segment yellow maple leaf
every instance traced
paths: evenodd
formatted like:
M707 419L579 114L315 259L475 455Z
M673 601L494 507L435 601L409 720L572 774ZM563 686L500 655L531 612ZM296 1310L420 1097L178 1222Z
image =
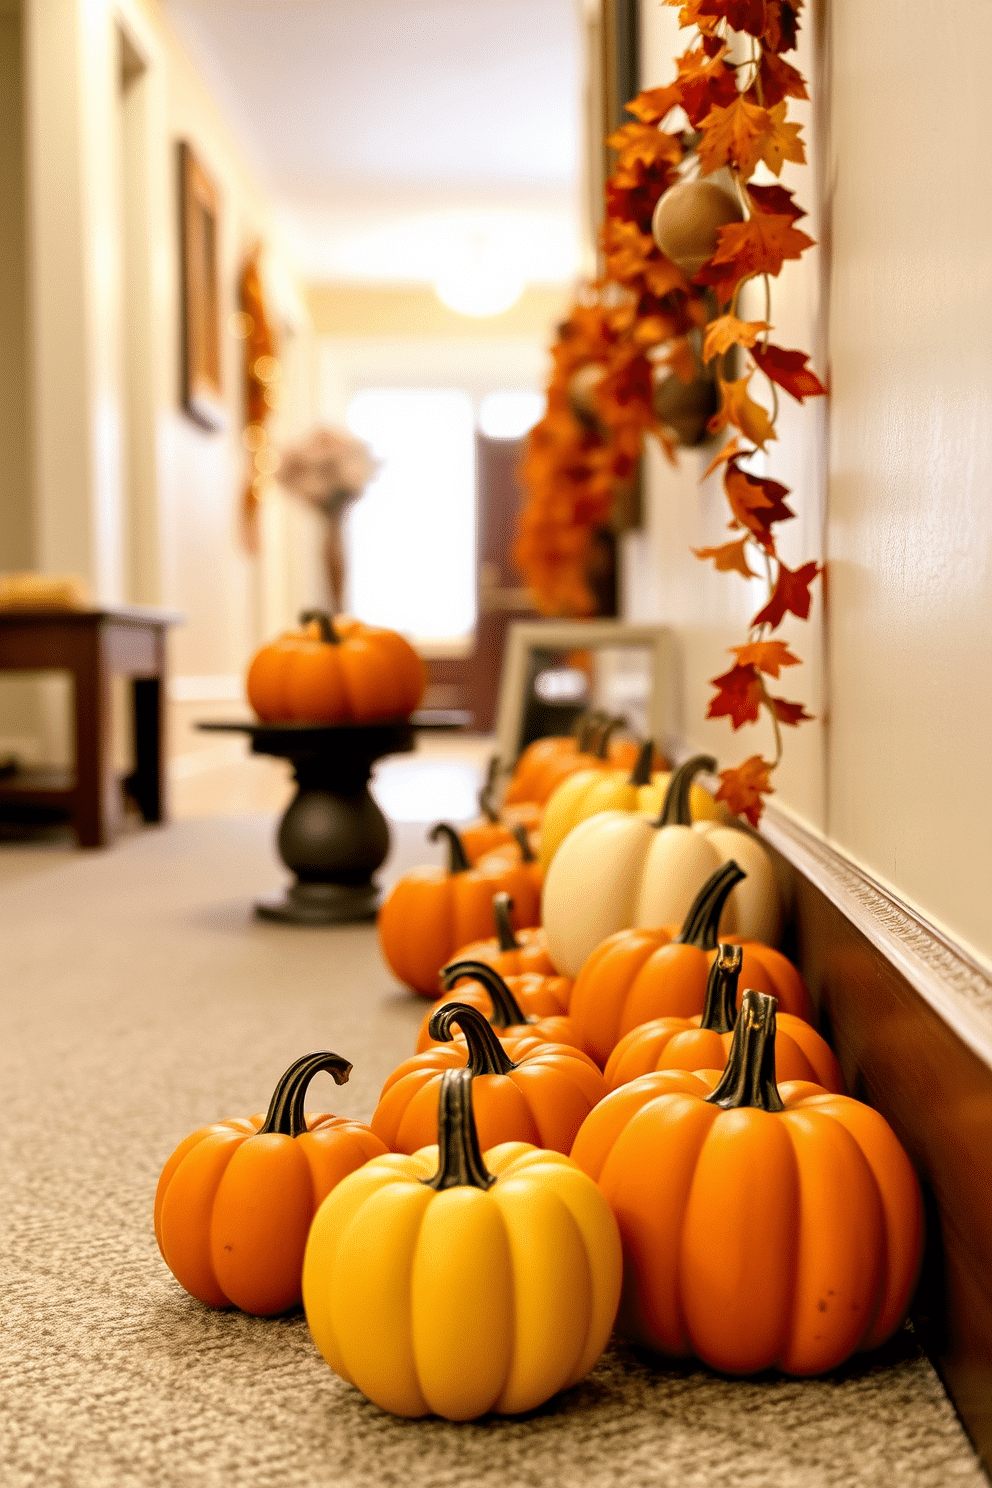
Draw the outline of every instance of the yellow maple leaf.
M705 176L728 164L735 165L744 181L749 178L762 158L765 146L776 127L769 111L748 101L742 94L728 107L714 106L699 123L703 136L697 148L702 172Z
M784 161L791 161L802 164L806 158L803 142L798 138L801 125L785 122L787 104L784 99L768 112L772 127L764 137L760 156L776 176L780 174Z
M745 377L728 383L718 376L718 384L721 397L721 406L708 425L710 432L714 433L730 424L736 425L758 448L764 448L768 441L777 437L772 423L765 408L748 397L747 388L752 374L748 373Z
M762 332L771 329L767 322L761 321L742 321L729 313L717 318L710 323L705 334L703 346L703 360L706 364L715 357L723 354L733 345L752 347Z

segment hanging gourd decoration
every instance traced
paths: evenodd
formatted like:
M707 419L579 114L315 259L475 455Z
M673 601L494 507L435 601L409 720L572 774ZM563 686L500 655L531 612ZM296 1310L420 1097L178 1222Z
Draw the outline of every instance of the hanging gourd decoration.
M747 879L728 901L721 929L725 935L770 942L776 938L779 922L779 899L772 862L759 840L737 828L706 820L692 824L689 793L693 777L701 770L715 770L717 761L707 756L695 756L673 773L660 815L653 821L629 811L604 811L579 823L562 842L545 875L541 914L554 964L566 975L576 976L595 947L618 930L632 926L654 927L681 922L701 886L720 863L735 857L746 871Z
M484 1147L508 1141L521 1141L567 1153L585 1116L607 1091L602 1074L589 1057L576 1047L535 1041L515 1059L507 1053L483 1012L465 1003L449 1002L434 1011L428 1028L435 1045L401 1063L386 1081L370 1126L391 1151L412 1153L436 1140L437 1095L445 1069L467 1065L475 1078L475 1113ZM453 1026L457 1025L465 1039L454 1042Z
M718 248L720 228L743 219L742 208L737 198L714 181L695 179L674 184L661 195L655 207L652 220L652 231L657 247L691 279L714 254Z
M418 706L426 685L426 665L406 640L395 631L367 626L352 617L334 616L315 610L301 613L301 630L287 633L262 647L254 656L247 675L247 698L262 722L293 721L332 723L365 723L407 716Z
M504 976L534 973L549 977L558 975L547 950L546 934L542 926L528 927L515 932L511 920L512 898L503 891L493 895L493 914L497 936L470 943L456 951L454 960L485 960ZM562 1004L562 1011L567 1010L567 1001L571 991L571 978L561 978L563 985L567 985L567 995Z
M690 1018L703 1011L711 965L717 956L718 930L727 897L745 875L733 860L718 868L702 887L679 928L667 926L654 930L632 929L615 933L593 951L576 979L568 1010L579 1032L583 1047L602 1068L622 1036L640 1025L661 1017ZM808 1021L811 1015L809 997L800 973L780 952L759 942L744 941L741 983L777 997L784 1010Z
M469 1420L491 1412L509 1415L529 1411L586 1376L600 1356L611 1332L619 1300L623 1263L616 1221L598 1189L567 1157L513 1142L482 1153L473 1113L473 1080L468 1068L447 1070L441 1082L434 1122L439 1144L407 1157L387 1157L367 1165L333 1192L315 1217L307 1247L303 1275L304 1307L313 1339L330 1368L383 1409L408 1418L434 1414L453 1420Z
M519 927L536 925L539 918L539 897L531 866L508 857L491 855L472 868L456 830L447 823L438 823L429 834L429 841L447 840L449 856L448 867L422 866L404 873L387 893L378 913L379 944L387 964L401 981L424 996L437 998L439 970L463 945L486 936L492 924L492 900L495 892L508 892L513 902L512 923Z
M256 1315L274 1315L298 1307L304 1250L310 1223L320 1202L340 1180L388 1148L364 1123L330 1115L304 1113L304 1098L312 1078L324 1070L339 1084L345 1083L353 1066L336 1054L322 1051L294 1061L277 1084L266 1115L227 1119L199 1129L178 1145L162 1171L155 1198L154 1215L155 1235L167 1265L187 1292L205 1304L220 1308L232 1306Z
M625 1255L624 1305L618 1325L628 1336L665 1354L696 1357L727 1374L748 1374L774 1367L792 1375L811 1375L834 1369L852 1354L878 1347L901 1325L912 1297L922 1256L923 1212L917 1180L905 1152L881 1114L854 1100L803 1081L778 1087L775 1080L775 999L746 990L725 1071L662 1071L618 1088L592 1112L576 1139L572 1157L599 1185L619 1220Z
M604 1076L611 1091L645 1074L672 1068L691 1070L724 1068L732 1042L737 1016L738 982L744 957L741 945L721 944L709 970L703 1012L691 1018L661 1017L639 1025L619 1040L605 1065ZM784 1011L777 1014L777 1035L775 1045L776 1081L807 1080L835 1093L844 1092L843 1077L832 1049L810 1023Z
M503 978L490 964L480 961L458 959L441 969L440 978L446 996L429 1009L421 1025L416 1046L417 1053L436 1045L429 1032L430 1018L458 986L458 1000L476 1008L485 1016L512 1059L536 1041L581 1047L581 1038L566 1011L567 995L562 999L562 990L571 991L571 983L568 979L531 973Z

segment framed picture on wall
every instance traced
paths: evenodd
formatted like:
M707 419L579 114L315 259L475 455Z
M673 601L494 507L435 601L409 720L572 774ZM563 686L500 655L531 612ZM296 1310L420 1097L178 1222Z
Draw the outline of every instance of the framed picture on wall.
M218 192L188 142L179 142L181 302L182 334L182 401L187 412L199 425L212 430L223 428L227 418L222 399L218 245Z

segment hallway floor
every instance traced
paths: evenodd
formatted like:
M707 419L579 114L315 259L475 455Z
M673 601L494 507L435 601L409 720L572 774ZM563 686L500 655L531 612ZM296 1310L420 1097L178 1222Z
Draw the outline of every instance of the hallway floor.
M315 1085L313 1103L368 1120L384 1077L411 1050L424 1003L398 988L381 962L371 926L298 930L253 921L250 903L278 888L283 875L273 849L274 819L286 782L254 770L240 777L232 756L224 795L191 774L214 813L199 813L189 795L171 827L134 832L104 853L0 845L0 907L5 969L0 1031L4 1310L0 1358L0 1480L6 1488L201 1488L402 1488L544 1485L812 1488L863 1483L935 1488L986 1483L938 1379L907 1330L878 1355L819 1380L728 1381L691 1365L669 1367L622 1345L611 1349L587 1381L527 1418L456 1425L389 1418L332 1375L313 1348L302 1315L268 1321L209 1311L183 1293L160 1260L151 1226L152 1202L159 1169L179 1139L206 1121L264 1108L276 1078L296 1055L330 1047L355 1062L348 1086ZM488 745L433 742L421 754L388 762L379 776L379 797L399 816L385 878L425 856L423 824L468 803ZM268 812L236 805L257 788L273 791Z

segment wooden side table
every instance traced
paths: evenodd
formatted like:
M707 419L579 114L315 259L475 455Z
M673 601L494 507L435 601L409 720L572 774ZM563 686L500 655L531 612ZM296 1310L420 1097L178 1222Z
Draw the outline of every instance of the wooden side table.
M155 609L123 606L93 609L0 611L0 670L62 670L72 673L74 693L75 770L21 769L0 779L0 800L60 806L68 810L82 847L102 847L110 841L120 817L119 789L113 775L109 680L116 674L132 680L135 768L125 785L148 823L165 819L164 746L165 632L170 625L183 622L179 613Z

